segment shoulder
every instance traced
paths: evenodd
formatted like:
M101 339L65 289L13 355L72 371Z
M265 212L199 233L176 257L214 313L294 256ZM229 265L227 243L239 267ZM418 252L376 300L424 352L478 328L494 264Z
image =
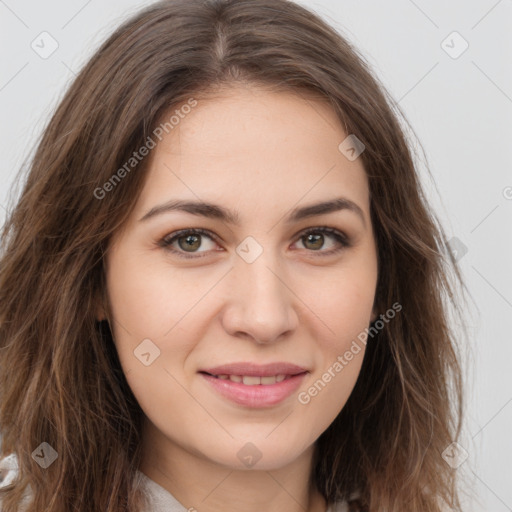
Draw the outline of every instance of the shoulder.
M350 512L349 504L345 501L339 501L329 506L327 512Z
M329 504L326 512L351 512L349 505L346 501L336 501L336 502Z
M0 488L4 487L10 484L15 478L18 473L18 465L17 458L15 454L11 454L8 456L0 459Z
M367 512L367 509L363 507L360 500L358 499L358 495L352 495L348 501L342 500L344 501L338 501L332 504L328 507L327 512Z
M15 454L12 454L0 459L0 490L13 482L16 478L19 471L17 458ZM19 508L20 512L24 512L31 498L31 491L30 486L25 492L21 503L19 503ZM0 494L0 512L2 509L2 497Z
M0 459L0 489L7 486L13 481L16 476L18 472L18 467L16 455L12 454L8 456ZM1 512L2 508L2 496L0 493L0 512Z

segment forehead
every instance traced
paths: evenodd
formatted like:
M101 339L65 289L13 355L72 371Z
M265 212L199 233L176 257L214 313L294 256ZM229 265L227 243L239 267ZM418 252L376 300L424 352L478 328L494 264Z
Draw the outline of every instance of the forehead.
M173 123L168 125L152 154L148 175L136 209L137 214L158 202L178 197L183 198L233 204L240 210L245 206L252 211L272 208L277 211L280 204L290 207L301 201L323 200L343 195L358 203L363 210L368 208L368 191L366 174L360 158L350 162L337 148L347 136L339 120L327 101L312 96L286 92L275 92L254 87L239 86L203 97L194 95L195 107L181 111L179 106L169 110L162 119L164 124L174 113Z

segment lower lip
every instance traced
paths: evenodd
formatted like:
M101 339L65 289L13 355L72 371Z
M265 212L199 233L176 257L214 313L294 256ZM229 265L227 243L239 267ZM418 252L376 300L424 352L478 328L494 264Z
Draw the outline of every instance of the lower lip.
M207 374L201 373L201 374L219 394L237 404L254 408L272 406L284 400L297 390L301 383L307 372L292 376L278 383L266 385L246 385L242 383L234 382L228 379L220 379Z

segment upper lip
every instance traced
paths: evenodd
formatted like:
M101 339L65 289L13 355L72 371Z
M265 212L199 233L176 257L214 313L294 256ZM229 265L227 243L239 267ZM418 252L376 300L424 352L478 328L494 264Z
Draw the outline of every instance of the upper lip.
M309 371L301 366L284 362L277 362L260 365L249 362L236 362L209 368L199 370L212 375L229 375L252 376L259 376L261 377L279 375L296 375Z

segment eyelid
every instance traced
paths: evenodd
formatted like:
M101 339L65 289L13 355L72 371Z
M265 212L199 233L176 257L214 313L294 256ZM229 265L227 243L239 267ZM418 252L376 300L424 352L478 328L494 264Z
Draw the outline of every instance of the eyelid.
M219 244L220 238L209 230L201 228L185 228L171 233L162 238L157 244L164 249L185 259L196 259L206 256L213 251L194 252L190 253L172 248L171 244L179 238L191 234L199 234L207 237ZM310 233L318 233L325 234L335 239L338 244L337 248L325 251L321 250L316 251L304 249L310 253L315 254L320 257L334 255L346 248L351 247L352 243L350 238L344 232L329 226L321 225L306 228L298 232L294 237L296 243L303 237Z

